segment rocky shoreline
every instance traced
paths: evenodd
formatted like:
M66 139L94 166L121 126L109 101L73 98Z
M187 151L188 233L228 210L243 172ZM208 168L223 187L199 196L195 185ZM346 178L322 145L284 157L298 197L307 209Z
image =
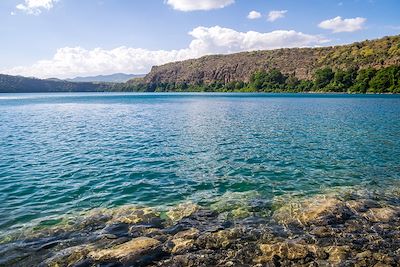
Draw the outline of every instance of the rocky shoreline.
M273 266L400 266L400 194L395 191L380 193L360 190L323 194L307 198L285 199L268 204L261 200L254 204L224 212L190 203L181 204L163 213L155 209L129 206L113 209L92 211L63 225L34 231L16 236L0 243L0 266L73 266L77 267L94 266Z

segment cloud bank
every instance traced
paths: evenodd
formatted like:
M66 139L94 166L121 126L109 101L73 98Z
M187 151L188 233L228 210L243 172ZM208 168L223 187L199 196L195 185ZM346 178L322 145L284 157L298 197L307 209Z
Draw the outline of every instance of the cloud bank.
M98 48L90 50L80 47L66 47L58 49L55 54L51 59L41 60L30 66L22 66L0 71L0 73L47 78L51 77L66 78L77 76L107 74L122 72L127 73L145 73L149 71L152 66L164 64L170 62L200 57L200 56L212 54L224 54L244 51L261 50L295 47L318 46L328 41L320 36L306 34L292 30L282 30L263 33L253 31L245 32L239 32L232 29L215 26L213 27L198 27L189 32L193 39L187 48L176 50L158 50L154 51L140 48L133 48L124 46L109 50Z
M24 3L19 4L15 7L19 10L31 15L39 15L42 11L43 10L50 10L58 0L25 0Z
M188 12L188 11L205 10L220 9L232 4L236 1L234 0L166 0L166 3L171 6L176 10Z
M335 17L335 18L327 20L321 22L318 26L323 29L331 30L335 33L346 32L352 32L364 29L364 25L367 20L366 18L359 17L347 19L343 19L343 18L339 16Z

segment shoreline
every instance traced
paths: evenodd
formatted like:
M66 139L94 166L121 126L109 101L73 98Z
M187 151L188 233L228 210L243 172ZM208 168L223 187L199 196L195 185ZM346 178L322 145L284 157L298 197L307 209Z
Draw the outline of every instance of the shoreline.
M94 266L109 264L120 266L246 266L284 265L307 266L313 262L320 265L343 266L358 264L358 266L372 266L379 263L394 266L400 262L400 194L397 188L382 191L351 188L343 188L307 197L279 197L270 202L255 198L244 205L240 200L236 205L229 202L236 198L222 199L218 205L208 207L200 206L194 203L182 203L165 210L134 206L125 206L109 209L94 209L53 226L34 229L0 244L0 265L11 266Z
M288 92L284 91L280 92L242 92L238 91L226 92L215 91L213 92L193 91L180 91L158 92L147 92L125 91L85 91L63 92L59 92L53 91L55 92L0 92L0 95L14 94L19 95L19 94L23 95L32 94L60 94L58 95L67 94L92 94L96 93L113 94L153 94L157 95L170 94L219 94L223 95L226 94L236 94L240 95L251 94L258 95L262 94L269 95L357 95L361 96L366 95L374 96L375 95L389 95L396 96L400 95L400 93L360 93L338 92L325 92L319 91L297 92Z

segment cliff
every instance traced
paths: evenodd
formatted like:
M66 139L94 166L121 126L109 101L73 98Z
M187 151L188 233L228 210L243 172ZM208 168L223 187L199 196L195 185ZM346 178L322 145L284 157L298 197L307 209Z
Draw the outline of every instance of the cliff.
M400 65L400 35L369 41L358 42L348 45L317 48L305 48L283 49L264 51L245 52L227 55L219 55L205 56L200 58L178 62L170 63L160 66L153 67L151 71L143 80L144 83L152 84L167 83L182 83L193 84L200 83L209 84L215 82L227 83L233 81L241 81L248 82L253 73L261 70L268 71L275 68L287 75L294 75L300 79L311 80L316 70L325 67L330 67L334 69L346 69L352 67L362 68L372 67L376 69L396 65Z

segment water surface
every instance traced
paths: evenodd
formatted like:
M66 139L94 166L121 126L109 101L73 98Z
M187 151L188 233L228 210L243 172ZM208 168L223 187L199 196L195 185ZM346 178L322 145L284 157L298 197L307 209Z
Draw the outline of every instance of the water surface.
M282 195L313 195L331 187L358 186L369 189L390 187L398 183L400 176L400 98L395 96L250 94L6 94L0 95L0 204L0 231L17 228L25 224L56 218L65 214L98 207L113 207L129 204L140 204L148 206L167 206L188 201L208 205L233 192L248 193L267 200Z

